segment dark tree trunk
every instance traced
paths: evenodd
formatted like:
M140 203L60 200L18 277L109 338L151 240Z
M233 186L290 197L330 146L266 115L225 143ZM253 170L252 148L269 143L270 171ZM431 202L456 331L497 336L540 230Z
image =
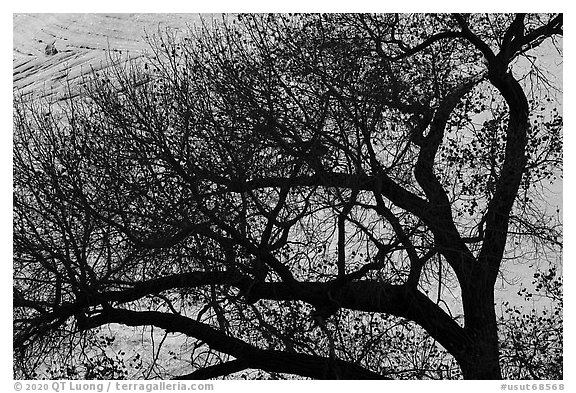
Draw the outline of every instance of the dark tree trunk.
M465 314L465 331L469 339L465 351L467 355L464 359L460 360L460 364L464 379L502 379L499 361L499 345L496 315L494 307L493 280L481 274L477 274L470 282L468 286L463 287L462 295Z
M469 349L469 355L465 361L459 362L464 379L481 380L479 379L490 380L495 380L502 379L502 376L499 361L499 354L497 334L494 330L495 324L489 323L485 328L475 330L472 334L472 342Z

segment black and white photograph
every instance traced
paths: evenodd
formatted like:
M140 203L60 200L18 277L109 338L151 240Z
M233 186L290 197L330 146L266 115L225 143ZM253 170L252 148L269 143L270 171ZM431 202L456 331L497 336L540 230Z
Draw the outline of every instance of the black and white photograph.
M382 4L382 12L128 13L12 13L12 379L8 386L30 391L31 381L46 381L52 391L127 391L128 381L155 383L155 390L219 390L202 380L413 380L499 380L486 390L570 390L564 387L563 222L563 13L513 13L387 12ZM535 379L549 382L537 389Z

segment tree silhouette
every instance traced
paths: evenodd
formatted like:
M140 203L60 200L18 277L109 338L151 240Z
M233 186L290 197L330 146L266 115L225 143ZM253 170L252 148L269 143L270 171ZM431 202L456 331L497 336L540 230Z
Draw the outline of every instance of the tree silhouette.
M184 337L192 363L188 370L173 370L163 377L207 378L233 375L357 379L400 378L435 378L498 379L502 377L494 287L506 259L542 256L558 261L561 245L561 228L544 189L562 172L562 118L547 93L551 88L536 65L528 66L533 79L521 79L513 69L516 61L562 33L562 15L409 15L387 14L274 15L225 16L220 22L201 26L182 37L168 34L150 40L150 58L95 73L80 96L53 106L17 97L14 112L14 339L16 375L30 377L40 365L104 325L153 326Z

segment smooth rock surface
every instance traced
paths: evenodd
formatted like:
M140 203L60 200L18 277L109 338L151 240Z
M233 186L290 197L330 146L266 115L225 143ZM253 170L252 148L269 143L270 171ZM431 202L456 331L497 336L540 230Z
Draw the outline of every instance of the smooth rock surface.
M51 98L58 99L66 95L68 84L75 85L82 75L105 68L118 54L123 59L141 57L148 47L145 37L155 35L168 29L186 30L202 17L197 14L13 14L13 91L25 94L31 93ZM207 20L213 15L204 15Z

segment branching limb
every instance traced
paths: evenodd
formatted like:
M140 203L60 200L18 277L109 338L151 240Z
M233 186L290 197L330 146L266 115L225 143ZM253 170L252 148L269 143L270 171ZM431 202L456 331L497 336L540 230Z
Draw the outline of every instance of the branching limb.
M329 358L318 356L271 350L263 350L237 338L231 337L204 324L183 316L150 311L141 312L122 309L115 309L111 308L93 316L86 328L92 328L111 323L118 323L130 326L152 325L162 328L169 333L174 332L182 333L201 340L208 344L212 349L235 357L248 367L265 371L286 373L300 375L306 377L322 379L327 377L325 371L330 362ZM354 364L341 360L335 360L341 376L346 379L387 379L383 376L375 373ZM238 368L231 367L230 371Z

